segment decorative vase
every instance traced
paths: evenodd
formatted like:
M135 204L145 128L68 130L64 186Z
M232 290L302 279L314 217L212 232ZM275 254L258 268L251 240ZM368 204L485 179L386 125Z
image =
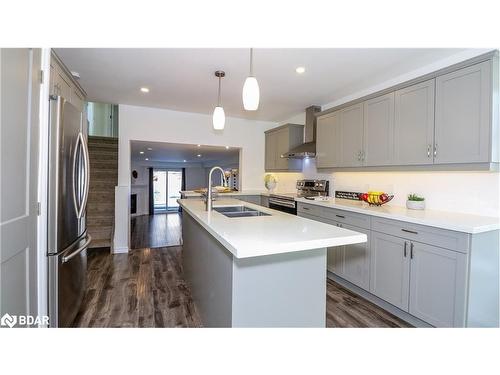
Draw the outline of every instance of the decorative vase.
M417 210L424 210L425 208L425 200L423 201L415 201L407 200L406 202L406 206L408 209Z
M265 182L265 187L270 191L274 191L274 188L275 190L277 184L276 181L272 180L270 180Z

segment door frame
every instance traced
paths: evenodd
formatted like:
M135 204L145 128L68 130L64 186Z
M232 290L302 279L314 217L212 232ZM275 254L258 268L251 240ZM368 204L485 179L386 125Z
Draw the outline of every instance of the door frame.
M181 185L181 190L184 183L185 174L183 171L184 168L175 168L155 167L151 167L151 168L153 175L155 171L165 171L166 173L166 196L165 213L176 212L178 211L169 211L168 202L168 197L169 193L168 186L168 172L172 171L173 172L180 172L182 180ZM152 199L153 211L153 215L155 214L154 209L154 197L150 198L151 201ZM155 189L149 188L150 194ZM149 182L152 183L152 181Z
M40 86L40 97L39 130L39 148L38 191L39 213L37 227L37 234L38 256L37 266L38 276L38 312L39 316L48 315L48 269L47 246L48 224L48 174L49 152L49 105L51 48L41 48L41 69L43 73L43 80Z

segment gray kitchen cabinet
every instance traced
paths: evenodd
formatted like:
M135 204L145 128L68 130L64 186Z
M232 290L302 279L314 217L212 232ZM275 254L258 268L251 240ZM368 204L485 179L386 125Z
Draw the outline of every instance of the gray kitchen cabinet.
M265 133L265 171L271 171L276 170L276 157L277 141L278 133L275 132Z
M259 195L235 195L234 198L242 201L259 205L261 205L261 196Z
M61 96L80 110L83 111L84 109L85 94L80 86L73 78L68 70L55 54L52 53L50 65L50 86L49 91L51 95L56 95Z
M261 195L261 201L260 205L264 207L269 207L269 197L264 195Z
M363 103L364 114L363 118L364 124L364 146L361 158L364 166L383 166L393 164L394 160L393 154L394 146L394 91L387 94L368 100Z
M401 89L395 92L395 112L394 135L394 164L399 165L424 165L433 163L434 127L434 110L435 88L435 78L427 81Z
M382 299L403 310L408 312L409 294L410 260L407 240L401 238L373 231L371 234L371 243L370 247L371 251L370 276L370 292Z
M339 135L340 143L335 143L335 146L340 148L340 154L339 167L355 167L362 166L363 137L363 102L340 110L339 115L340 126Z
M316 145L317 149L316 158L316 166L319 168L331 168L340 166L341 139L340 138L340 112L335 112L327 116L317 119L317 138Z
M437 327L463 327L465 323L466 286L467 262L466 255L464 254L417 242L410 242L410 251L411 266L410 271L410 290L409 313Z
M370 237L371 231L358 227L345 224L339 223L340 227L368 235L367 236L367 242L363 243L340 246L335 248L338 253L340 253L338 257L341 263L339 275L352 283L366 290L369 290L370 278Z
M303 143L304 135L304 126L296 124L288 124L269 130L265 132L265 168L266 172L279 171L301 171L302 167L302 161L299 159L286 159L281 157L281 155L287 152L292 148L297 146Z
M493 146L491 137L492 113L491 109L492 101L492 61L485 61L436 78L436 106L434 160L434 164L462 163L489 162Z
M493 52L413 80L330 109L318 115L317 168L366 170L497 170L500 162L499 127L499 63L498 52ZM338 129L332 124L339 122Z

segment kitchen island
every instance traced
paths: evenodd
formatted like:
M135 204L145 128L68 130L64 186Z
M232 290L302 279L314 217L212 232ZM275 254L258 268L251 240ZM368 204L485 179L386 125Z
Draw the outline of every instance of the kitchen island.
M233 199L226 199L214 202L214 210L208 213L203 202L199 200L179 199L179 203L183 209L182 227L183 233L183 264L185 277L191 288L193 297L204 325L208 327L325 327L326 311L326 251L328 247L366 242L368 237L364 234L303 218ZM221 207L235 207L244 207L261 212L266 216L228 217L217 211Z

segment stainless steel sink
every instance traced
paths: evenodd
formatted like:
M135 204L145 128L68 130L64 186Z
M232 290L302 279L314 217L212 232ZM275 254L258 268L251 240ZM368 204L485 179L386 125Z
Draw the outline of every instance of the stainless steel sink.
M223 207L215 207L212 209L226 216L231 218L242 217L265 216L271 216L270 214L266 213L244 206L227 206Z

